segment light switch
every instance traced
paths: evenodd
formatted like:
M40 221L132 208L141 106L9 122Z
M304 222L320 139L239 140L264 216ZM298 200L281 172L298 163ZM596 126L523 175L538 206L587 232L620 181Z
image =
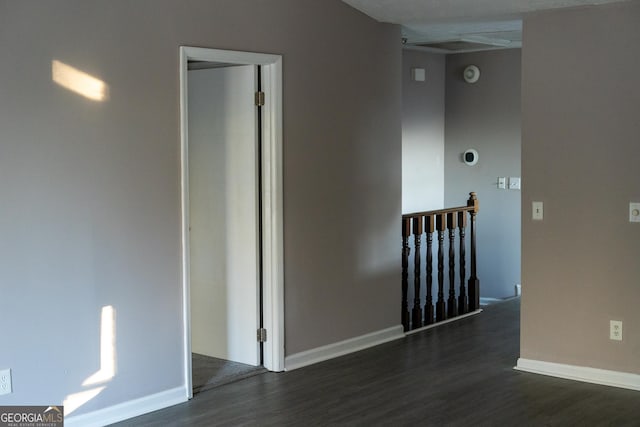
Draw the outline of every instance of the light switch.
M510 177L509 180L509 189L514 190L520 190L521 188L521 181L520 177Z
M629 221L632 222L640 222L640 203L630 203L629 206Z
M497 188L500 189L506 189L506 177L498 177L497 182Z
M543 220L543 202L538 202L534 201L533 203L532 201L532 219L535 220Z

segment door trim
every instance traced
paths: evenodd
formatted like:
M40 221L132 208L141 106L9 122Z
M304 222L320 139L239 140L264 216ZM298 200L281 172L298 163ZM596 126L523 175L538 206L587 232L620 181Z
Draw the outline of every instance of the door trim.
M262 229L263 253L263 324L268 332L268 338L263 347L264 367L271 371L284 371L284 294L283 253L283 211L282 114L282 57L278 55L181 46L179 50L180 64L180 115L181 141L180 145L181 169L181 251L183 314L184 379L187 397L192 398L191 333L189 259L189 232L188 228L189 208L188 123L188 98L187 66L189 60L194 60L247 65L262 65L262 86L266 96L263 112L262 179L262 211L263 225Z

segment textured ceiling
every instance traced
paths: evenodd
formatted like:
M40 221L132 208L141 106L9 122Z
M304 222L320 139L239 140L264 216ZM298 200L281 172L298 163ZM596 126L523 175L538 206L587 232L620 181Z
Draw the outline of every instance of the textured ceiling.
M540 10L575 6L601 4L615 2L619 0L469 0L342 0L346 3L379 21L400 24L418 24L485 19L490 20L519 17L524 13Z
M346 3L381 22L400 24L408 45L421 46L444 42L468 42L470 47L459 51L470 51L497 48L521 47L521 34L522 18L524 14L540 10L601 4L622 1L620 0L443 0L342 0ZM447 49L431 48L423 48L434 51L447 52ZM477 44L485 44L486 48L478 47Z

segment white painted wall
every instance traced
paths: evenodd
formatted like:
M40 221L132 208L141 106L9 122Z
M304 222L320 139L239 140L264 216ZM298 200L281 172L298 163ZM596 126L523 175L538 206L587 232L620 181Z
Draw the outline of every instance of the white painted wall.
M254 365L259 365L259 347L256 341L256 330L259 326L258 311L258 248L256 110L253 100L256 79L255 66L235 66L223 68L188 71L189 155L191 324L193 352Z
M293 354L398 325L398 220L401 208L400 75L400 28L376 22L337 0L211 1L109 1L59 0L54 2L0 1L0 176L0 332L8 344L0 353L0 368L12 368L13 393L0 398L2 405L59 404L71 397L77 398L76 417L113 407L118 417L152 409L137 400L167 395L185 398L181 249L179 45L283 54L283 122L284 233L285 323L287 354ZM62 61L105 82L109 96L101 102L89 100L51 81L52 60ZM84 385L101 367L101 326L103 307L113 307L115 377L99 385ZM309 101L310 81L317 96ZM353 301L359 301L359 311L354 316Z
M403 50L403 73L402 77L403 95L402 139L402 212L406 213L429 210L444 208L444 155L445 151L444 132L445 104L445 56L441 55L409 50ZM426 70L426 81L413 81L411 72L413 68L422 68Z
M521 242L520 204L521 190L506 190L497 188L497 177L520 177L521 151L520 85L521 77L521 49L504 50L448 55L446 62L446 99L445 202L447 206L464 205L470 191L476 192L480 202L480 211L477 218L477 263L481 297L494 298L503 298L515 295L515 285L521 282L520 256ZM467 84L462 77L463 68L471 64L477 65L481 71L480 79L474 84ZM469 167L462 162L462 153L469 148L477 149L479 156L478 164Z
M640 224L628 222L628 203L640 200L638 161L640 157L638 106L640 95L637 74L640 65L637 44L640 39L640 1L632 1L583 9L549 12L524 18L525 43L522 53L522 169L523 181L522 206L522 279L521 357L545 362L640 374L640 312L637 307L640 296L638 251L640 247ZM624 320L623 343L609 340L609 320ZM544 221L533 221L531 216L532 201L544 201Z

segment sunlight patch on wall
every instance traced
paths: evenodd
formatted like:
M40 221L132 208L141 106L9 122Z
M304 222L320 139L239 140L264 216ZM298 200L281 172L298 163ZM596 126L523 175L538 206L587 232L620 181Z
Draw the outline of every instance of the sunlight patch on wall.
M83 387L98 386L81 392L70 394L63 401L65 416L70 414L100 394L107 386L101 385L113 379L116 373L116 328L115 309L111 305L102 307L101 314L100 339L100 369L85 380L82 384Z
M52 80L61 86L91 100L98 101L104 101L108 99L109 95L109 88L107 84L101 80L69 65L54 59L52 62Z
M94 398L103 391L107 387L104 386L100 387L81 392L68 395L63 401L64 411L65 416L67 416Z
M116 370L115 332L115 312L113 306L106 306L102 308L101 323L100 354L100 370L86 379L82 384L84 386L96 385L110 380L115 376Z

